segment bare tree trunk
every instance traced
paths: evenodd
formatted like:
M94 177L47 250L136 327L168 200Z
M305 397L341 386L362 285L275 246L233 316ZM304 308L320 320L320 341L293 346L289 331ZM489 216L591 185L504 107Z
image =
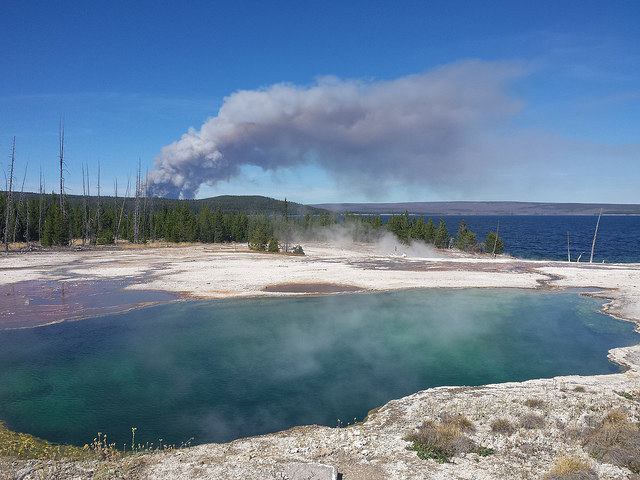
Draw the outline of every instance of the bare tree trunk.
M21 211L23 199L24 188L24 184L26 180L27 168L25 168L25 172L24 174L19 197L18 202L16 209L16 217L15 219L12 240L15 244L17 236L17 229L21 221L25 221L20 217L22 216Z
M92 221L91 216L91 204L90 181L90 177L88 163L87 166L87 172L86 176L87 190L87 209L86 213L87 223L87 237L90 244L95 242L96 230Z
M570 247L569 233L567 230L567 240L568 256L568 260L569 264L571 262Z
M42 239L42 221L43 199L43 190L44 190L42 178L42 170L40 166L40 174L39 197L39 207L38 230L38 237L41 243Z
M136 180L135 206L134 209L134 243L139 244L139 235L140 213L140 204L141 182L141 163L139 158L139 162Z
M28 163L27 163L24 174L18 203L18 207L16 211L16 221L14 225L14 235L13 233L14 242L16 241L16 237L18 222L18 218L20 218L24 192L24 186L26 179L28 167ZM27 200L26 218L19 220L24 222L25 228L25 235L24 237L27 244L29 244L28 219L28 202Z
M29 225L29 201L27 198L25 209L25 231L24 236L28 251L30 249L30 236ZM25 168L25 173L23 179L21 190L21 198L24 190L24 184L26 180L28 166L28 162Z
M72 226L70 222L68 222L68 216L65 210L65 204L64 179L63 175L64 169L64 122L65 121L61 120L59 126L59 153L60 175L60 196L59 200L61 213L64 220L68 227L69 239L69 245L73 245L73 233Z
M82 245L85 246L88 235L88 223L89 221L87 213L87 191L85 181L85 169L84 164L81 165L82 175L82 182L83 182L82 186L83 190L82 189L83 201L83 217L82 240Z
M152 242L156 240L154 224L153 200L153 196L149 197L148 192L148 171L147 169L145 184L145 203L148 199L149 204L148 207L148 212L145 206L145 211L147 211L147 215L149 215L149 230L148 235Z
M9 180L9 185L7 193L7 200L6 217L4 237L4 244L5 252L8 252L8 238L11 214L12 206L12 185L14 165L15 153L15 135L13 141L11 157L11 164Z
M98 161L97 189L97 200L96 219L95 236L97 241L98 236L100 235L101 227L101 201L100 178L101 171L100 167L100 163Z
M148 171L147 169L145 176L144 189L142 193L143 197L142 218L142 231L141 235L143 239L149 237L145 237L145 229L146 219L148 214L147 210L148 204Z
M64 195L63 177L64 159L64 123L61 121L59 125L59 153L60 175L60 209L64 218L65 215L63 197Z
M117 203L118 197L118 190L117 177L114 181L114 223L117 223L118 202ZM118 234L117 229L114 232L114 244L118 244L117 243Z
M115 243L117 243L118 237L119 232L122 219L126 201L126 199L130 192L130 178L128 179L127 188L123 200L122 205L115 232Z
M495 253L496 251L497 243L499 236L499 220L497 224L496 236L493 248L492 254L495 259L496 253Z
M588 263L592 263L593 259L594 250L599 223L601 215L603 210L601 209L599 214L597 222L593 240L592 245L591 253L590 258L590 262Z
M150 229L149 235L153 243L156 239L154 221L153 202L153 198L152 196L149 200L149 231Z

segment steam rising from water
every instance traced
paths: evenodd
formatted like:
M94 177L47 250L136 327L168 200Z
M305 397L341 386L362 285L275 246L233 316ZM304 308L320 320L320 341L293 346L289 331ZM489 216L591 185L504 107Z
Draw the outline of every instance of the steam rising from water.
M150 177L153 193L162 196L193 198L203 183L212 185L239 175L242 166L251 165L272 171L304 164L316 163L339 179L358 177L353 186L365 192L379 192L387 183L396 181L429 185L456 184L461 170L482 172L484 166L478 155L485 133L506 117L518 113L521 103L504 93L507 82L525 73L519 64L466 61L442 67L423 74L412 75L388 81L366 81L344 80L334 77L322 77L313 85L304 87L283 83L252 91L238 91L227 97L216 116L210 119L198 130L191 128L180 140L162 148L161 154L156 157Z
M9 331L0 336L0 417L16 428L55 441L83 445L101 431L120 446L131 441L131 426L137 427L136 440L179 444L193 436L196 443L219 441L280 430L299 424L335 425L337 420L349 421L390 400L436 385L472 385L571 374L613 373L618 369L605 358L610 347L638 343L632 325L594 312L601 302L564 293L477 289L409 291L370 295L361 294L324 297L183 302L110 316L31 329Z

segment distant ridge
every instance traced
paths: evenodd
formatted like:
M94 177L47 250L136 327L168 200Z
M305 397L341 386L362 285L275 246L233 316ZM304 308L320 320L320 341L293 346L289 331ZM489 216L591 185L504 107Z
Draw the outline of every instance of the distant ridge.
M183 200L160 198L147 199L147 208L154 212L160 211L165 204L169 209L182 202L191 210L198 212L203 206L207 206L210 210L214 211L220 208L223 214L236 213L276 215L282 214L284 207L284 201L257 195L224 195L202 199L193 199ZM299 203L287 201L287 210L290 215L303 215L308 213L314 215L327 211L323 209L304 205ZM39 194L31 192L14 192L14 200L18 201L20 197L24 200L39 199ZM81 206L85 199L80 195L67 194L65 197L71 206ZM114 197L102 195L101 200L102 205L106 206L114 204ZM97 196L87 196L87 202L91 208L95 208L97 204ZM129 195L127 199L127 205L133 206L134 199ZM122 203L122 196L117 200ZM48 199L50 194L46 194Z
M616 204L520 202L498 201L494 202L478 201L455 201L453 202L409 202L387 203L334 203L314 204L309 206L342 213L381 214L401 213L408 212L414 214L445 215L594 215L599 213L601 209L605 215L640 215L640 204Z
M196 200L189 200L196 205L202 206L206 205L211 210L221 209L223 213L239 212L243 212L251 214L282 214L284 206L284 201L262 196L250 196L246 195L240 196L224 195L220 196ZM313 207L294 202L287 201L287 207L288 213L292 215L315 214L319 214L326 210L317 207Z

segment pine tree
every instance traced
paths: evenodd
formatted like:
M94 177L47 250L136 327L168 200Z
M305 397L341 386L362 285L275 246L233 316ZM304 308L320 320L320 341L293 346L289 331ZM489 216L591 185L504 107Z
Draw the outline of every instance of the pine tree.
M487 235L485 239L484 246L484 251L487 253L491 253L500 254L504 252L504 243L500 236L491 230Z
M437 248L449 248L450 236L445 224L444 220L440 217L439 225L436 231L435 240L434 238L434 243Z
M213 243L219 243L225 241L225 223L221 208L217 208L213 216L212 224L213 236Z
M469 251L474 249L476 245L476 234L468 230L465 220L463 219L460 224L456 236L455 247L463 251Z
M200 210L197 216L198 230L198 236L199 240L205 243L211 243L213 240L212 219L212 215L210 210L206 204Z
M41 241L41 245L46 247L53 245L54 221L54 217L53 213L54 207L47 205L46 208L43 231Z
M425 228L425 235L424 239L427 244L432 244L435 242L436 232L436 228L431 217L430 217L427 222Z
M270 252L279 252L280 250L278 243L278 241L274 238L276 237L271 237L270 241L269 239L268 250Z
M412 239L421 240L426 240L426 226L423 216L418 217L412 222L410 236Z

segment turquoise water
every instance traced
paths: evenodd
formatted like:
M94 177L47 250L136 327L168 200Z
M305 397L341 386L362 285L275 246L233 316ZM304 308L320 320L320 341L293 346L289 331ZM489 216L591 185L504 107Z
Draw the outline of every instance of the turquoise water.
M378 294L327 296L319 297L185 302L28 330L0 332L0 417L16 430L32 433L50 440L81 445L91 441L99 430L120 445L130 442L132 426L137 440L178 444L193 437L195 443L219 441L280 430L299 424L323 424L331 426L363 418L368 410L418 390L441 385L474 385L568 374L591 374L617 372L619 368L605 359L609 348L639 343L632 324L620 322L595 312L601 302L569 293L477 289L473 290L417 290Z

